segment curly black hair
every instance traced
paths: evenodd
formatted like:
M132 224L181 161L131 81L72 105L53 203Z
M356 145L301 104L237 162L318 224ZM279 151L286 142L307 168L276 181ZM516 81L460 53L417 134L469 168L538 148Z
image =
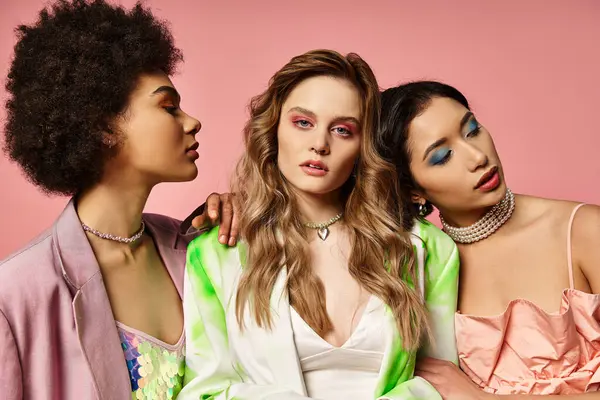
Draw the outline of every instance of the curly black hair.
M105 133L116 131L110 127L112 122L125 111L130 96L140 75L160 71L172 76L178 63L183 60L181 51L175 47L173 38L165 22L159 20L138 2L130 11L102 0L60 0L41 11L37 22L31 25L21 25L16 28L18 38L6 85L9 97L6 103L7 114L4 149L10 158L20 165L30 180L48 194L77 195L98 183L102 177L106 161L117 151L105 145Z

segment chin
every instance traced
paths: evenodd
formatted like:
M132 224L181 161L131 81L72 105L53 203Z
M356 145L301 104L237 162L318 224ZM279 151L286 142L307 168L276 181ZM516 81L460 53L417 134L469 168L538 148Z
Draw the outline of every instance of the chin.
M171 179L168 179L168 181L175 182L184 182L193 181L198 175L198 169L194 163L190 169L189 165L184 169L181 170L176 174L171 175Z
M486 199L486 203L489 202L489 206L491 206L495 205L501 201L505 196L507 191L507 186L503 181L496 189L490 192L484 193L484 195Z
M304 193L311 195L325 195L339 190L342 186L335 186L321 183L319 184L314 184L294 185L297 190Z
M198 169L194 164L194 167L192 171L186 176L184 177L183 181L191 181L195 179L198 175Z

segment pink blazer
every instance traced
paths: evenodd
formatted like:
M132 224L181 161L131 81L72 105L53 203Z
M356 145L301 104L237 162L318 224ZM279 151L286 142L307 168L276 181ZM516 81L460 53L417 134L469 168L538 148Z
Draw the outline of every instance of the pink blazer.
M123 352L99 267L71 201L50 229L17 253L0 263L0 399L5 400L83 400L88 399L111 400L131 400L131 386ZM179 231L179 221L160 215L145 214L143 218L171 277L181 297L182 293L186 247L195 234L182 235Z

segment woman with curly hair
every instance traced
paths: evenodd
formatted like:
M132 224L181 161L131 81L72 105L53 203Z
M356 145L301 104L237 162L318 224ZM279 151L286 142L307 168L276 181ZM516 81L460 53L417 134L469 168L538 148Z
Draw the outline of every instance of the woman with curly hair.
M252 100L249 120L245 128L246 151L239 162L232 189L240 199L241 244L232 249L219 244L216 229L194 240L189 246L184 289L184 313L186 321L186 384L180 394L180 399L368 399L441 399L437 392L422 378L413 378L416 351L431 331L436 341L436 356L454 355L452 318L456 307L458 264L456 246L441 231L426 222L415 222L412 234L402 228L396 171L376 153L373 135L378 130L379 94L377 82L369 66L356 53L343 56L333 51L315 50L295 57L273 76L266 91ZM434 313L436 322L430 327L427 320L426 307Z
M8 91L5 149L11 159L18 163L31 181L47 193L73 196L53 227L0 264L0 391L2 399L79 399L174 398L182 384L184 352L183 314L181 301L186 247L191 238L179 233L179 221L163 216L142 213L152 188L161 182L193 181L197 174L195 136L201 124L180 108L180 96L169 78L182 58L166 25L139 4L128 11L99 0L60 1L41 12L36 23L19 27L16 47L6 86Z

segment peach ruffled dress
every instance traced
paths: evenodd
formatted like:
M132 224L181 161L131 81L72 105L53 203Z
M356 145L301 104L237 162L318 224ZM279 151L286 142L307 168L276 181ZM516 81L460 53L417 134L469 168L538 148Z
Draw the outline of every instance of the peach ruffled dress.
M580 204L573 210L568 224L567 247L570 288L564 290L559 311L555 313L548 313L529 301L521 299L512 301L501 315L490 317L478 317L457 313L455 319L460 366L465 373L486 392L498 394L537 394L542 395L559 394L563 395L597 391L600 385L600 295L590 294L574 289L571 253L571 230L575 213L584 204Z

